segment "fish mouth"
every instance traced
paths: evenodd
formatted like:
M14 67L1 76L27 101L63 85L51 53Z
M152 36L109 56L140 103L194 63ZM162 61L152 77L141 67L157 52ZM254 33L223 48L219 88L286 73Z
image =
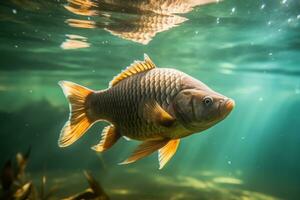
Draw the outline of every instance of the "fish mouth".
M224 117L225 117L232 111L235 106L235 101L232 99L229 98L225 100L224 99L223 103L220 104L220 114Z
M230 112L231 111L232 111L235 106L235 101L231 99L229 99L225 102L225 106L226 110Z

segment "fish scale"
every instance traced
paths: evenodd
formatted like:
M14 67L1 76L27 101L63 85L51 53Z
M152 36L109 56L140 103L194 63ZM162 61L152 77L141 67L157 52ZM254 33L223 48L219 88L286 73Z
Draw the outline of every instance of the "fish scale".
M113 119L114 123L120 130L120 134L130 137L139 138L155 136L161 133L164 128L161 127L152 123L148 123L139 113L140 105L144 100L155 100L165 109L168 107L169 103L168 103L180 89L180 81L172 82L179 73L178 71L167 69L154 69L147 72L137 74L122 81L110 89L105 98L114 98L117 100L108 106L107 110L110 110L110 118ZM122 112L115 112L115 109L117 109Z

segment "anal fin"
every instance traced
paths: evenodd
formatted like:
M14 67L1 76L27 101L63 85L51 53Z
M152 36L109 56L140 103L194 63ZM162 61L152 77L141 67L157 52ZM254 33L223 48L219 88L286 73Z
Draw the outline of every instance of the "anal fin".
M178 147L180 140L181 139L177 139L173 140L170 140L165 146L160 149L159 148L159 153L158 157L159 161L159 169L162 169L167 162L172 158L176 151Z
M131 156L121 163L119 164L127 164L132 163L142 158L147 156L161 148L165 145L167 144L168 140L158 140L156 141L146 141L139 145L132 154Z
M114 125L109 125L104 128L102 132L102 137L100 141L97 145L93 146L92 149L98 152L102 152L108 149L114 144L116 143L121 136L118 132Z

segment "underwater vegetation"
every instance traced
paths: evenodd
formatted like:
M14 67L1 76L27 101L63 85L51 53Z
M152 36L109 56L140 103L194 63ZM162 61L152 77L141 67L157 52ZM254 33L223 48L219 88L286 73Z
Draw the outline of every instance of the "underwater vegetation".
M95 200L109 200L109 198L101 186L95 179L91 174L90 172L84 171L84 174L86 178L89 185L89 188L81 192L70 197L64 198L64 200L79 200L83 199L90 200L94 199Z
M47 179L45 175L42 176L39 187L30 178L26 172L26 168L28 164L29 156L31 151L30 147L26 153L27 154L18 153L16 156L16 167L10 159L4 165L2 169L1 176L1 185L0 200L44 200L53 199L57 190L61 190L60 185L54 185L49 189L46 188ZM84 174L89 185L89 188L77 194L67 197L62 198L65 200L109 200L109 198L99 183L95 179L90 172L84 171Z
M33 181L28 178L26 172L26 168L28 164L29 156L31 151L30 147L26 153L27 154L17 153L16 158L16 166L12 160L7 160L3 167L1 175L1 188L0 199L5 200L46 200L50 198L55 191L54 187L47 191L46 190L46 177L44 176L42 177L40 186L38 188L34 185Z

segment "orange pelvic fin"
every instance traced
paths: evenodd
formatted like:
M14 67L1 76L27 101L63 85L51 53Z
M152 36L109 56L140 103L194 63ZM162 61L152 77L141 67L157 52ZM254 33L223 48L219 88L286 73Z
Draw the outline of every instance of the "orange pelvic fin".
M65 147L70 145L80 138L88 129L92 125L93 121L86 116L86 109L85 105L87 96L94 92L89 89L74 83L67 81L60 81L59 84L63 90L66 97L69 102L70 112L69 118L62 129L59 137L58 144L61 147Z
M115 127L116 126L110 125L104 128L102 132L102 137L100 142L96 145L92 147L92 149L98 152L102 152L108 149L114 144L117 142L121 135L118 133Z
M159 161L159 169L162 169L166 163L170 160L175 153L178 147L180 140L181 139L174 139L176 140L171 140L163 147L159 149L159 153L158 157Z
M139 145L129 158L127 159L121 163L119 164L127 164L132 163L142 158L147 156L161 148L165 145L167 144L168 140L158 140L156 141L146 141Z

